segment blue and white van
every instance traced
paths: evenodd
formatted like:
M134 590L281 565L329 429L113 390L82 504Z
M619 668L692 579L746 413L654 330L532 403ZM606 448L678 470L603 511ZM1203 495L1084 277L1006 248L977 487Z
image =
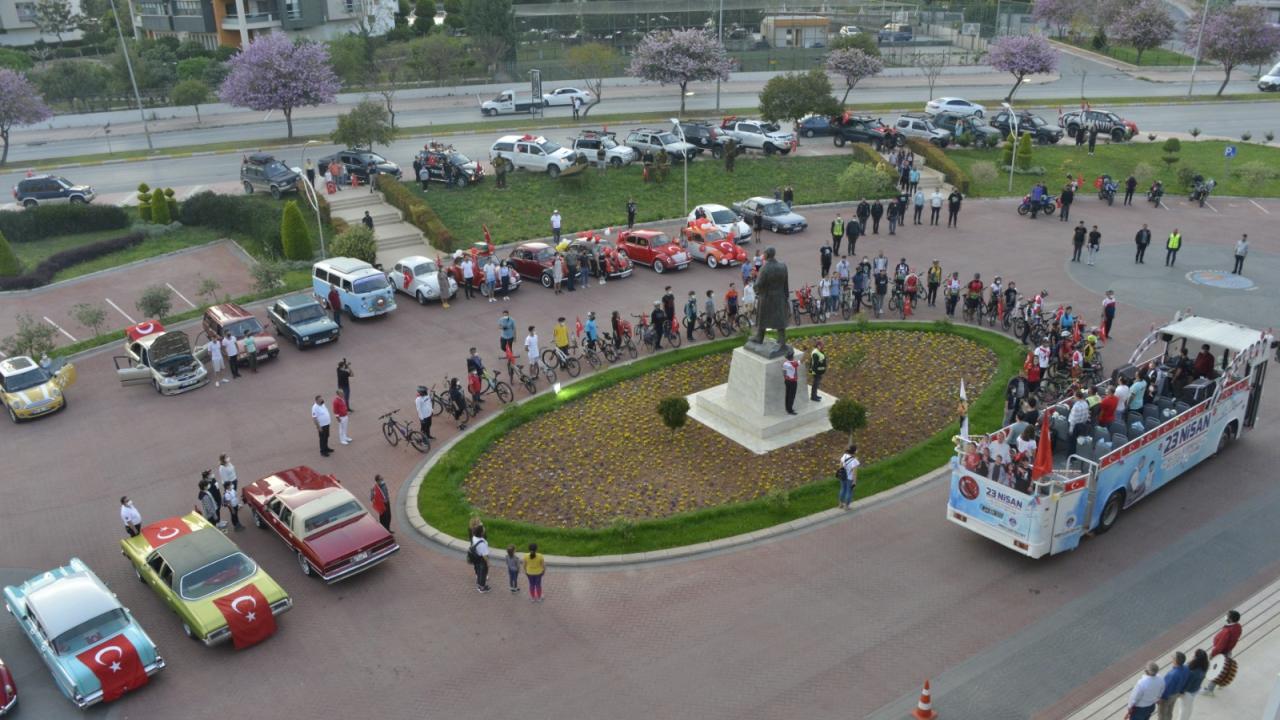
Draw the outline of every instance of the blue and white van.
M327 301L332 288L337 287L342 309L354 318L366 318L388 313L396 308L393 290L385 274L368 263L358 259L345 257L333 257L313 264L313 290L318 297Z

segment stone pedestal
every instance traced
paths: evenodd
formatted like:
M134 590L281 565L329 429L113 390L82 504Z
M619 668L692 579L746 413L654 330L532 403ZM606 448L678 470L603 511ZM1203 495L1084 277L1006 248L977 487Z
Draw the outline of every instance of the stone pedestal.
M782 366L784 357L766 358L742 348L737 348L732 353L729 382L688 396L690 407L689 417L711 428L758 454L766 453L831 429L827 411L836 398L823 392L819 393L821 402L810 401L805 365L801 363L794 409L797 415L788 415L785 411L785 391Z

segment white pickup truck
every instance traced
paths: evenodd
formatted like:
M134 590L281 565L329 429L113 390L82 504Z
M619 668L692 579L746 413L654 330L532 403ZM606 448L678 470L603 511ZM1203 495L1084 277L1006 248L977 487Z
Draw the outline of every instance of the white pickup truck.
M720 133L734 139L740 148L762 150L767 156L777 152L785 155L789 153L795 138L793 133L781 130L777 125L760 120L739 120L735 118L729 118L722 123Z
M495 116L499 114L524 113L533 114L543 107L544 103L543 98L535 98L526 92L519 92L513 89L508 89L501 92L491 100L480 102L481 113L486 116Z

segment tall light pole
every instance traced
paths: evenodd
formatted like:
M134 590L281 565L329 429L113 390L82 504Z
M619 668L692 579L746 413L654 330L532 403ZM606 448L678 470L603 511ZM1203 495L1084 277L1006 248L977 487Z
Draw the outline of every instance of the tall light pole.
M1201 22L1198 29L1195 55L1193 59L1193 66L1187 96L1189 97L1192 95L1201 52L1204 26L1207 21L1207 15L1209 8L1209 0L1204 0L1204 7Z
M724 0L720 0L719 5L719 10L717 26L718 41L723 48L723 18ZM716 84L716 114L719 115L721 110L721 80L717 75Z
M132 66L131 60L120 25L120 19L116 7L115 0L110 0L111 7L127 69L138 106L149 151L154 149L145 113ZM130 17L130 23L134 19Z
M321 246L321 258L327 257L322 217L320 213L318 196L313 185L306 176L304 167L291 168L299 175L299 181L305 188L304 194L313 210L316 216L318 229L318 236ZM312 145L322 144L317 140L312 139L305 142L301 154L301 161L305 167L306 150Z
M684 207L684 215L688 216L688 174L689 156L688 149L686 146L683 153L684 175L683 199ZM675 118L670 118L672 124L679 132L682 143L687 146L688 144L679 119Z
M1018 118L1016 113L1008 102L1003 102L1002 106L1009 114L1013 138L1015 143L1020 139L1018 131ZM1008 190L1012 191L1014 168L1016 160L1015 156L1017 149L1015 145L1012 155L1011 153Z

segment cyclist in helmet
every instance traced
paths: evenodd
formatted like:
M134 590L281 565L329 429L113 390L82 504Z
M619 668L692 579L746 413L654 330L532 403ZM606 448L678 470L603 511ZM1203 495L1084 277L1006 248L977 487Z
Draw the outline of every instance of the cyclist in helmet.
M966 303L966 307L976 313L980 306L984 289L984 285L981 279L980 273L975 273L973 279L967 284Z

